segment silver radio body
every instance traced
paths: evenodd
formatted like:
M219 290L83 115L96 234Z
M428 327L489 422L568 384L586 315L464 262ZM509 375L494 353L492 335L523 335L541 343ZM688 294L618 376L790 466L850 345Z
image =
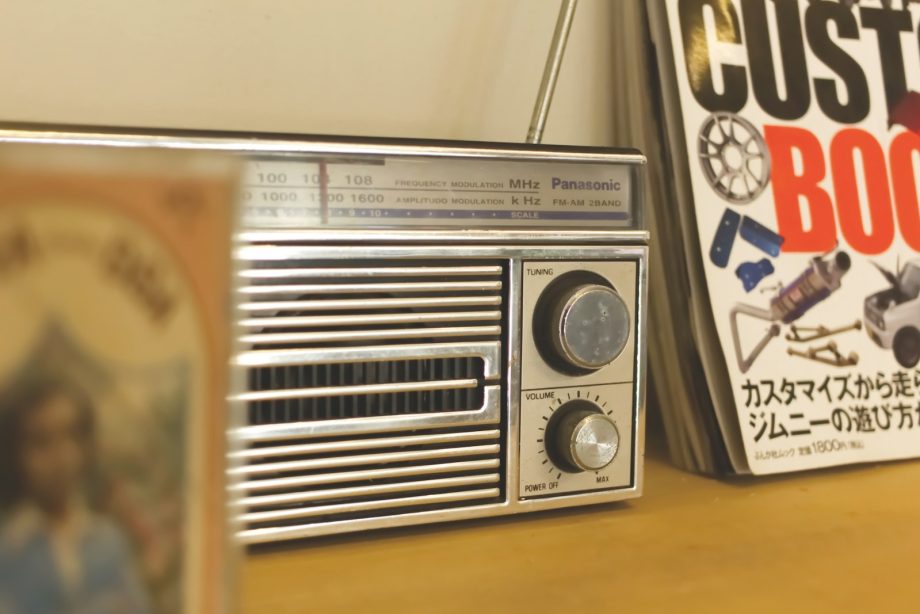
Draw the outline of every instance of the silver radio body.
M229 464L241 539L250 544L369 529L516 513L621 500L639 496L642 486L648 233L641 227L643 156L633 151L566 147L308 138L238 134L7 130L2 140L37 140L79 144L195 148L230 151L247 159L237 251L239 350L232 360L245 386L231 401L242 406L246 422L232 433L238 445Z

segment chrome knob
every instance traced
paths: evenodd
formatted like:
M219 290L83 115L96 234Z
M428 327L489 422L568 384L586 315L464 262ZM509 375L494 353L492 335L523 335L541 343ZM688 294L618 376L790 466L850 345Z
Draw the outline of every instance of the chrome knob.
M609 465L615 459L619 446L619 433L615 424L601 409L589 401L575 400L564 404L556 410L548 424L546 433L547 451L552 462L562 470L573 473L585 471L597 471Z
M535 314L535 335L545 359L558 370L579 374L589 373L605 366L617 358L626 345L630 333L631 317L626 303L612 287L598 283L579 283L549 289L540 300L545 303Z

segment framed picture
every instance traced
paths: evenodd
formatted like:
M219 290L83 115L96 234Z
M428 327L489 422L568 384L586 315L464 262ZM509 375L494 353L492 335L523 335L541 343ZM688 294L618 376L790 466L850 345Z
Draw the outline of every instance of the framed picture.
M160 150L30 144L0 144L0 449L0 614L221 612L229 604L224 593L233 558L228 532L225 495L228 371L231 331L228 303L232 278L230 248L234 211L236 166L232 160L217 155Z

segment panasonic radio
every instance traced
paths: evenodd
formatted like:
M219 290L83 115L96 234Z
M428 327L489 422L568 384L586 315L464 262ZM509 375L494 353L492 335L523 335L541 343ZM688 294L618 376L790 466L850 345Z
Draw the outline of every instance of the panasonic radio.
M93 146L218 150L245 159L235 246L235 309L239 344L231 362L242 388L229 394L229 405L239 407L245 420L231 432L235 445L228 463L239 538L250 544L369 529L509 514L622 500L640 495L642 484L648 232L643 228L642 189L645 158L636 151L539 145L345 139L225 133L32 129L3 129L0 142L36 142Z

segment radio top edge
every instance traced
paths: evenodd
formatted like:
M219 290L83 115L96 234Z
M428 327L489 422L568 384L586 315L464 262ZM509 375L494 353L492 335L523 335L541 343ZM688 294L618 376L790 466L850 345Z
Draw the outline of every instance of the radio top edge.
M645 156L633 149L559 145L299 135L271 133L147 129L0 123L0 143L33 143L117 147L147 147L225 152L246 157L241 193L244 230L341 228L426 230L451 229L484 230L554 229L596 231L600 241L610 232L620 240L645 241L642 199Z

